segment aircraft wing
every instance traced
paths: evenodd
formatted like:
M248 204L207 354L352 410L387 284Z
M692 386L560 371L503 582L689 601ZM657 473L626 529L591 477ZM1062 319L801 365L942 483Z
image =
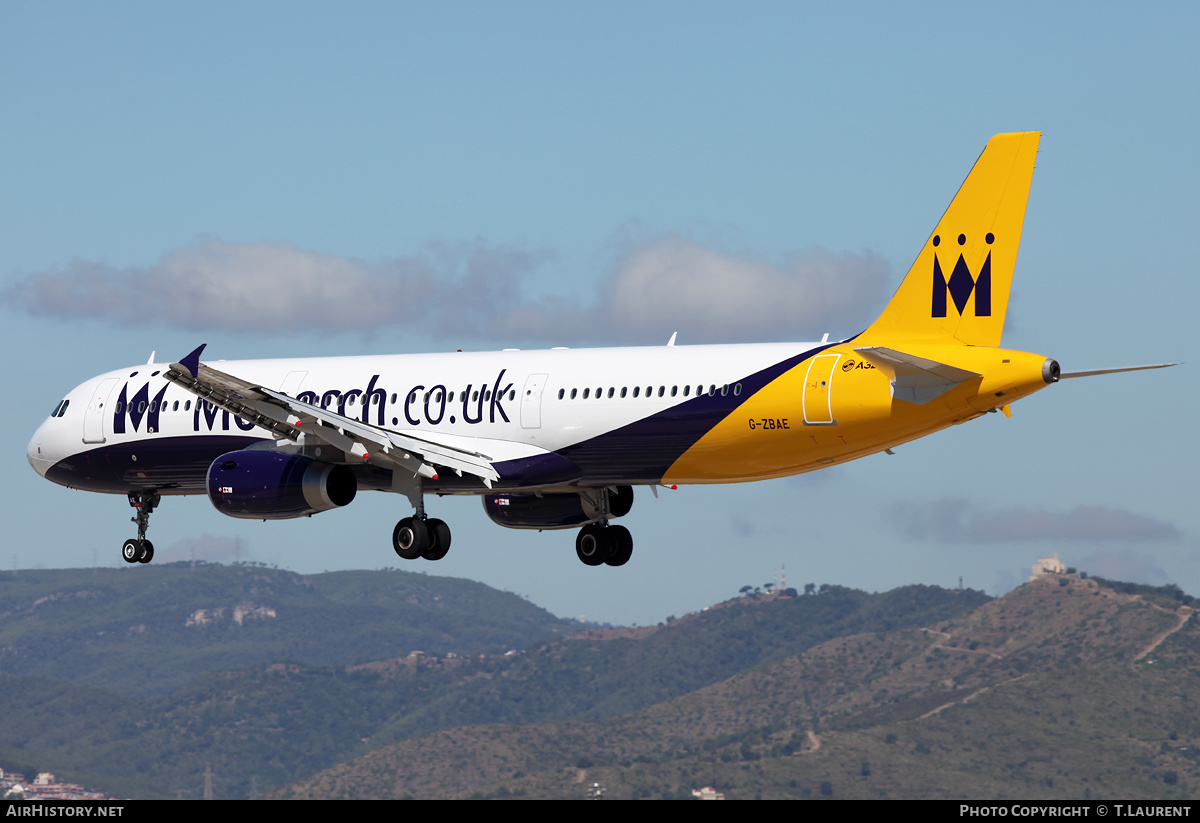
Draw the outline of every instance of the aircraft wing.
M424 432L420 434L393 432L246 381L199 362L202 345L180 361L171 365L164 377L218 407L287 439L313 438L344 452L350 460L367 462L395 470L403 469L436 480L438 466L480 477L488 488L499 476L489 456Z
M885 347L862 347L854 350L886 373L891 379L892 397L916 404L924 404L965 381L981 375L973 372Z

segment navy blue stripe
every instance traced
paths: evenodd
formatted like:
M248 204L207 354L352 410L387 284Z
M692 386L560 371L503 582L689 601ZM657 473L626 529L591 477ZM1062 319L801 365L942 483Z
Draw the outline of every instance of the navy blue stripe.
M106 445L72 455L58 462L46 472L47 479L68 487L98 492L123 494L132 490L156 490L164 494L206 494L206 473L212 461L222 454L243 449L262 440L258 438L227 435L213 435L198 437L165 437L147 441Z
M719 391L714 396L705 394L605 434L562 449L558 453L578 465L589 486L615 483L646 484L660 482L671 465L703 436L769 383L807 359L835 344L827 343L791 357L741 379L742 393L735 397L732 391L723 397Z

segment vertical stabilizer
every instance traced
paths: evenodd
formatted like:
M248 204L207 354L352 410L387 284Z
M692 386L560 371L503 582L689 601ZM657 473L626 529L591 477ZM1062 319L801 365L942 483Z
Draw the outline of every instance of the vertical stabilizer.
M997 134L989 142L883 313L857 340L868 344L884 339L891 341L908 340L988 346L1000 344L1040 132Z

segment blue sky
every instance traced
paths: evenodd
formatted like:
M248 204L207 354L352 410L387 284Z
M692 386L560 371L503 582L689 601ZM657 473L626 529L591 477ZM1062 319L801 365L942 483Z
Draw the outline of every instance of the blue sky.
M635 557L624 569L587 569L574 558L572 532L518 533L491 525L476 499L430 501L455 532L446 560L404 567L476 579L529 597L557 614L652 624L772 580L785 563L788 584L834 583L878 590L915 582L1007 591L1047 552L1091 572L1200 590L1200 520L1196 512L1197 282L1192 244L1199 214L1197 9L1194 4L1048 4L558 3L4 3L0 4L0 329L5 377L16 399L0 408L9 459L0 463L10 537L3 568L120 565L119 545L133 530L124 499L65 490L37 478L22 457L29 436L69 388L104 370L182 355L204 341L213 359L666 342L735 342L847 336L860 330L886 301L989 137L1000 131L1043 131L1004 344L1057 358L1066 370L1183 360L1181 369L1068 381L996 414L873 458L790 480L640 494L625 523L635 532ZM377 494L307 521L258 523L223 518L202 498L167 499L149 531L160 556L267 561L303 572L402 565L389 549L391 526L409 510L402 498ZM696 271L688 300L670 300L663 281Z

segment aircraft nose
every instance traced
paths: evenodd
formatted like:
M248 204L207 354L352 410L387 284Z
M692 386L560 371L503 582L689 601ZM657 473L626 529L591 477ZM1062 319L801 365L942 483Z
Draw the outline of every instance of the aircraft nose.
M42 424L34 434L27 447L27 459L33 469L44 478L53 462L49 457L45 446L48 442L46 424Z

